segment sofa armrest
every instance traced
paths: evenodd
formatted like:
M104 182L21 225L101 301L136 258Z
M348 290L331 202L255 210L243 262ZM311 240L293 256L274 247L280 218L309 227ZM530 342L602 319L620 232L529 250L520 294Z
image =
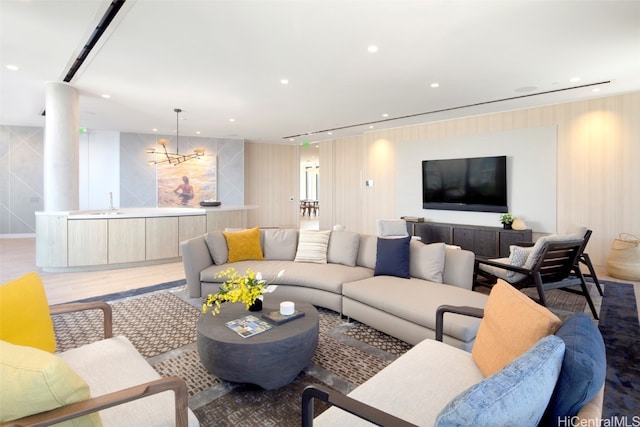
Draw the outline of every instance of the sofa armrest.
M71 404L49 411L1 424L0 427L48 426L132 401L167 391L175 391L175 426L180 427L187 427L188 423L187 394L187 387L185 381L178 377L167 377L125 389Z
M436 313L436 327L435 340L442 342L443 340L444 316L445 313L451 313L465 315L478 318L482 318L484 315L484 309L479 308L475 307L465 306L460 306L442 305L437 308Z
M313 424L314 413L313 406L313 398L318 399L333 406L335 406L352 414L380 426L409 427L416 427L415 425L383 411L336 391L317 385L313 385L305 388L302 395L302 427L311 427Z
M212 258L203 235L181 242L180 245L184 270L190 297L193 298L201 297L202 295L200 276L201 271L214 264L214 262Z
M74 312L92 310L96 310L98 309L103 311L104 327L104 339L113 337L112 328L113 323L112 318L112 307L105 302L97 301L98 302L76 303L70 303L55 305L49 307L50 313L52 315Z

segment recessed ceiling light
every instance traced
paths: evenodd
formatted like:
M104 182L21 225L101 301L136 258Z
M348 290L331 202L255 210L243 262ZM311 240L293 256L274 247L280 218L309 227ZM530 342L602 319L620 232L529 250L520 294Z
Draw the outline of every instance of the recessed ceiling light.
M375 126L371 125L370 124L369 129L373 129L374 127Z
M570 82L575 83L581 81L581 78L579 77L574 77L570 79Z
M289 81L288 79L281 79L280 82L281 84L286 85L290 82Z
M332 135L333 133L332 132L328 132L328 135Z
M201 131L196 131L196 134L199 135L201 134Z
M153 132L157 132L159 130L157 128L153 128L152 130Z
M381 115L383 116L381 117L385 117L385 118L389 116L389 114L385 113Z
M431 83L430 86L432 88L438 88L440 86L439 83L435 82L433 83Z
M596 88L592 89L592 92L599 92L600 90L600 88Z
M376 45L369 45L367 49L369 53L376 53L378 50L378 46Z
M19 67L18 66L9 64L10 65L6 65L6 68L9 70L14 71L18 71L19 69Z
M294 140L294 138L290 138L289 141L293 142Z
M102 94L101 97L105 99L109 99L112 97L108 94Z
M233 118L229 118L229 122L235 122L235 119Z

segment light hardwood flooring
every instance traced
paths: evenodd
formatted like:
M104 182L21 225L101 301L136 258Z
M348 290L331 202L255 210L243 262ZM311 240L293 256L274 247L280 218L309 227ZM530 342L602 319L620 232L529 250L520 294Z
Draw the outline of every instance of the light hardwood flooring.
M35 238L2 238L0 242L0 279L1 283L17 278L28 272L35 271L40 274L44 283L50 305L86 298L98 296L178 280L185 278L184 270L181 262L179 262L132 268L81 272L45 272L35 264Z
M17 278L29 272L35 271L40 274L44 283L48 299L51 305L144 287L172 281L180 280L185 278L183 266L181 262L170 263L134 268L103 270L80 272L45 272L40 268L36 266L35 255L35 238L0 238L0 284ZM318 217L301 216L300 221L300 228L305 229L318 230Z

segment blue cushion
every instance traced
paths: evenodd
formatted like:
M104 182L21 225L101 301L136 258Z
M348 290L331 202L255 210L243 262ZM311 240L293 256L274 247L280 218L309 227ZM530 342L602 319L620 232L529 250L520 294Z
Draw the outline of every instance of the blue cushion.
M555 335L563 339L566 349L559 379L545 415L545 424L556 425L559 416L562 419L577 415L581 408L597 394L604 383L606 375L606 352L602 336L592 319L584 313L579 313L572 316L563 323Z
M539 340L534 346L493 375L474 385L457 396L441 411L436 420L436 426L485 426L489 427L508 426L536 426L542 417L557 380L563 359L565 345L561 339L553 335L548 335Z
M377 242L376 263L374 271L374 276L383 275L397 276L403 278L410 278L410 244L411 236L402 238L378 238Z

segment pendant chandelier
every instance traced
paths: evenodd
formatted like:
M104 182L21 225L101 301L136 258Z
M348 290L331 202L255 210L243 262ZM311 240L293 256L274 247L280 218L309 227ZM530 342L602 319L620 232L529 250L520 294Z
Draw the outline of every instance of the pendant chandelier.
M201 157L205 154L203 149L196 149L192 154L179 154L179 114L183 111L180 109L175 107L174 111L176 114L176 153L169 153L166 146L169 145L169 140L165 138L158 139L158 143L164 148L161 150L157 150L153 148L147 149L146 152L150 154L157 154L156 159L148 162L149 165L155 165L163 163L168 163L174 166L192 159ZM159 154L160 159L157 158Z

